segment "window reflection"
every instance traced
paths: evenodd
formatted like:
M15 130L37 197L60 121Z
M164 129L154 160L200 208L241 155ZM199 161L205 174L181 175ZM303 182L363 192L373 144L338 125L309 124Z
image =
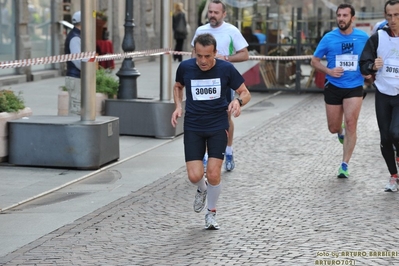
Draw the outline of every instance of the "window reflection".
M50 10L51 4L51 0L42 0L40 1L31 1L28 7L29 11L29 27L28 27L32 50L31 54L35 57L42 57L51 56L51 14ZM32 71L43 70L52 68L52 64L42 64L38 65L32 65Z
M1 29L0 40L0 61L8 61L16 59L15 52L15 26L14 28L15 23L12 23L15 21L14 10L14 1L6 1L2 0L0 6L0 16L1 26L0 31ZM16 69L11 68L9 69L2 69L0 73L1 75L14 74Z

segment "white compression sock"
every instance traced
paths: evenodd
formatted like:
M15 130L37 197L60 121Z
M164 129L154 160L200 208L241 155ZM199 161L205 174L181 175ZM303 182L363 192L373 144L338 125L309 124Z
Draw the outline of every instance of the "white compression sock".
M207 190L207 186L205 181L205 177L201 177L203 178L198 182L193 185L196 185L198 187L201 192L202 192L206 190Z
M215 210L218 199L221 192L221 183L217 184L219 185L213 186L209 184L208 183L207 201L208 207L207 205L208 210Z
M225 153L227 154L225 155L232 155L233 153L233 151L232 146L227 146L226 149Z

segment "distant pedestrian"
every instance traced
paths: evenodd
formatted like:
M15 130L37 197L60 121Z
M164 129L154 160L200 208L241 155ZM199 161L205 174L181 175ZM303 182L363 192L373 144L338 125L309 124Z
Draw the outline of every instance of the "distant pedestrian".
M66 75L65 84L69 94L69 114L73 114L80 115L81 109L81 60L75 60L73 61L67 61L67 71ZM68 34L65 41L65 54L70 54L81 53L81 12L80 11L73 13L72 19L72 23L74 27Z
M187 172L189 180L198 187L193 206L195 212L202 212L207 198L207 212L205 216L205 229L220 229L216 219L216 206L221 190L221 170L227 142L229 125L228 114L238 117L241 113L241 107L249 102L251 95L244 83L244 79L231 63L216 58L217 52L217 44L215 38L210 34L199 34L194 41L194 48L196 57L183 61L177 69L174 90L174 100L176 108L172 115L171 120L172 125L176 127L178 118L182 116L183 112L182 107L183 95L187 96L186 100L184 120L184 149ZM209 158L207 170L207 181L205 180L202 160L206 149L208 149ZM229 94L231 89L238 93L239 97L229 103L226 98L226 94Z
M311 64L315 69L326 74L326 83L324 89L324 100L325 100L328 128L331 133L338 135L338 139L343 145L343 156L342 161L338 170L338 178L349 178L348 164L354 150L357 139L357 123L362 104L364 77L361 75L358 64L359 57L368 38L366 33L353 27L352 24L355 18L355 11L352 5L348 4L340 4L336 11L336 20L338 28L327 33L320 41L314 53ZM325 67L320 60L326 55L327 63Z
M175 51L183 51L183 47L184 41L187 37L188 32L187 29L186 11L183 8L183 3L176 3L174 7L173 19L172 21L175 43L176 41L175 47ZM178 60L180 63L182 60L182 55L173 55L174 61Z
M395 0L390 0L385 3L384 10L388 23L385 27L375 33L368 39L360 58L360 68L363 75L375 75L374 87L376 88L375 97L375 108L377 121L380 133L380 149L390 174L390 178L388 183L385 187L385 191L390 192L397 191L398 183L399 149L399 53L397 52L399 45L399 1ZM396 155L394 150L396 148Z
M266 39L267 39L266 35L259 29L256 29L254 33L254 34L258 39L258 40L261 45L266 43Z
M243 30L242 34L245 39L249 45L247 46L248 51L257 51L259 54L260 52L260 43L258 38L253 32L251 28L252 27L245 27Z

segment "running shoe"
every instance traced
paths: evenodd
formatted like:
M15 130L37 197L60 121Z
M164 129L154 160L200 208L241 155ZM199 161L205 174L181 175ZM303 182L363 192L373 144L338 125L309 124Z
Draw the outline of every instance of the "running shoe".
M217 222L216 221L216 211L210 211L208 210L207 214L205 216L205 229L210 230L218 230L220 228Z
M347 178L349 177L349 173L347 164L343 163L342 163L338 171L338 173L337 177L340 178Z
M398 178L392 177L391 176L389 182L385 187L385 192L395 192L397 191L398 183L397 184Z
M338 134L338 139L341 144L343 144L344 140L344 135L342 135L338 133L337 136Z
M207 194L207 190L206 190L202 192L198 189L197 190L197 194L196 192L195 199L193 205L194 211L198 213L202 211L205 206L206 198Z
M234 159L232 154L230 155L226 154L225 159L225 170L228 171L232 171L235 167Z
M345 130L345 125L343 121L341 126L342 128L342 134L338 133L337 136L338 134L338 139L341 144L343 144L344 140Z

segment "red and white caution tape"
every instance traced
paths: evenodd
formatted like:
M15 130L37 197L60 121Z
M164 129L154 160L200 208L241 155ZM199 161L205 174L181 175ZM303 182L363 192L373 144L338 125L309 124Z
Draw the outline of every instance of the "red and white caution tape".
M256 60L263 61L261 60L268 61L284 61L303 60L307 60L312 58L312 55L291 56L272 56L254 55L250 55L249 58L249 60ZM170 54L179 55L191 55L191 52L184 52L174 51L170 51Z
M170 49L164 48L162 49L146 50L142 51L132 52L123 53L115 54L109 54L96 56L96 61L105 61L118 59L131 58L141 57L152 56L161 55L170 53Z
M152 56L163 55L191 55L191 52L171 51L173 50L166 48L162 48L164 49L147 50L114 54L98 55L96 57L96 52L86 52L74 54L68 54L53 56L37 58L16 60L12 61L6 61L0 62L0 69L8 68L12 68L25 67L33 65L47 64L64 62L78 60L89 62L102 61L106 61L118 59L132 58ZM274 56L254 55L250 55L248 60L282 61L305 60L311 59L313 55L291 56Z
M86 59L90 62L90 59L95 59L95 52L84 52L82 53L72 54L44 57L28 59L23 59L19 60L9 61L0 62L0 68L4 69L5 68L11 68L24 67L34 65L47 64L63 62L75 60L82 60Z
M253 60L270 61L288 61L305 60L310 60L312 57L312 55L291 56L272 56L254 55L250 55L249 58L249 60Z

